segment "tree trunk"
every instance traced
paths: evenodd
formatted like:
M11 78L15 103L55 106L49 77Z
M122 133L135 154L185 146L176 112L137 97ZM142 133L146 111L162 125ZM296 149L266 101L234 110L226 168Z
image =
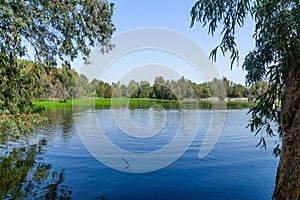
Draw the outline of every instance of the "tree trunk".
M300 199L300 66L297 66L290 72L289 77L286 83L286 87L284 93L284 98L282 103L281 116L282 140L282 149L280 162L277 173L275 189L273 199L298 200Z

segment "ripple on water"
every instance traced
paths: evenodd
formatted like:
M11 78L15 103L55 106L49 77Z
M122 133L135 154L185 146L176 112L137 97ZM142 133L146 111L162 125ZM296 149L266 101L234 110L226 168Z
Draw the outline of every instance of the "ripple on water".
M167 167L151 173L133 174L117 171L108 167L97 160L85 149L76 130L72 112L58 111L49 115L52 120L51 124L39 129L27 139L33 141L43 138L47 141L45 152L39 159L46 163L50 163L53 168L62 169L65 173L64 184L72 189L72 199L97 199L104 195L108 199L228 199L271 199L275 180L275 176L278 160L272 156L272 147L274 140L268 139L269 148L265 151L254 147L259 140L245 128L251 116L246 115L248 110L232 110L222 111L225 116L225 122L212 122L224 124L221 135L212 151L203 160L198 157L199 151L209 128L212 112L208 110L199 110L200 118L199 125L195 139L182 157ZM159 133L149 138L136 138L124 133L115 123L110 109L93 111L97 116L98 121L109 139L116 145L125 150L143 154L149 152L156 151L169 143L177 133L181 118L181 112L177 110L166 110L166 121ZM147 126L151 120L148 110L130 110L130 115L138 126ZM10 139L8 147L6 143L0 144L1 158L13 146L22 142ZM90 116L90 111L75 113L76 117L84 118ZM161 114L156 116L165 117ZM189 127L184 127L187 131Z

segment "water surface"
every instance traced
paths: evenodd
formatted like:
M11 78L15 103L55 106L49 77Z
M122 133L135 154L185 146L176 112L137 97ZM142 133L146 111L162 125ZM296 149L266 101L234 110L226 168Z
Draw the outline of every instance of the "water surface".
M2 197L8 199L15 197L30 199L34 197L53 199L122 199L264 199L271 199L274 186L278 159L272 155L273 139L268 140L268 150L262 150L255 147L259 138L255 138L245 127L249 119L246 114L248 110L227 110L223 130L217 143L211 152L204 158L200 159L198 154L208 128L211 111L207 110L200 110L200 121L196 136L191 145L181 157L169 166L156 171L145 173L127 173L110 168L93 157L83 145L77 132L71 110L53 111L46 113L52 122L48 125L37 129L35 133L22 140L18 140L7 137L1 137L1 143L0 147L1 159L0 169L2 173L7 172L17 175L21 170L24 178L9 182L5 182L4 177L0 178ZM120 129L114 121L111 108L93 111L85 110L76 114L84 120L92 112L96 112L97 118L106 135L112 143L127 151L138 153L154 152L168 144L176 134L181 118L182 111L176 110L166 110L162 117L167 116L162 129L151 138L138 138L127 135ZM138 126L145 126L150 123L149 110L143 109L132 109L129 114ZM5 188L5 183L10 183L9 188ZM5 191L10 194L2 195ZM19 160L19 165L14 164ZM20 188L19 182L23 182Z

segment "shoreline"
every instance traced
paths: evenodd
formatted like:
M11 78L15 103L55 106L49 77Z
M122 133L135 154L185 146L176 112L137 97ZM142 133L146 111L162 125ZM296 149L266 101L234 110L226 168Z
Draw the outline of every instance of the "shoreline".
M192 109L219 109L242 109L251 108L255 106L255 102L241 101L220 101L198 100L194 99L176 100L157 99L143 98L81 98L77 99L71 99L64 101L42 100L36 99L32 100L33 104L38 107L43 107L47 110L60 109L69 109L74 107L93 107L96 109L113 108L124 108L128 105L130 109L148 109L152 107L162 106L166 109L182 109L183 105L188 108L190 104ZM194 104L198 101L198 105Z

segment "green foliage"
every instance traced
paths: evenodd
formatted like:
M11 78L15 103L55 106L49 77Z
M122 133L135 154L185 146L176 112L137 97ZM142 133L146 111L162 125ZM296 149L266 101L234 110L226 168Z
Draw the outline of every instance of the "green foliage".
M148 98L176 100L177 99L206 99L210 97L217 99L223 100L227 97L234 98L248 97L251 92L251 98L256 98L264 85L258 85L249 89L244 86L229 81L225 78L219 80L215 78L211 81L204 83L195 83L183 77L177 80L169 80L165 81L163 77L160 76L155 78L153 86L149 81L143 81L137 82L132 80L126 85L119 82L110 84L101 80L93 79L90 83L86 76L82 75L79 75L76 71L64 68L53 68L39 76L42 77L35 84L36 94L33 98L44 100L65 101L71 98L78 98L86 96L92 97L94 96L102 98L118 98L122 97L139 98ZM228 82L225 91L224 86L226 81ZM39 90L44 91L40 94Z
M226 92L224 87L223 80L219 80L215 78L212 81L207 83L207 85L209 89L210 93L212 97L216 97L222 100L227 96L225 92Z
M1 1L0 7L1 25L1 53L5 54L9 52L12 56L24 56L27 48L24 43L28 43L34 48L37 59L44 59L51 62L55 62L56 57L67 61L72 60L78 56L78 53L82 53L85 57L89 55L90 51L90 46L101 44L104 52L111 48L110 39L114 29L112 22L113 5L104 1L92 0L85 1L73 0L46 1L28 0L12 1L14 0Z
M98 97L107 98L111 98L112 96L113 91L112 86L108 83L103 81L99 81L95 92L96 92L96 96Z
M110 42L111 37L115 29L112 23L113 5L105 1L93 0L80 1L78 0L40 1L34 0L22 0L18 1L10 0L0 1L0 81L0 129L9 128L19 133L32 130L34 125L42 123L44 119L40 118L38 114L39 109L34 107L31 103L31 99L35 94L31 93L39 90L32 88L35 82L40 81L40 77L43 67L47 72L47 68L56 65L56 60L59 59L66 64L61 70L51 70L53 76L51 85L46 79L46 85L54 87L48 89L58 88L58 92L63 91L64 87L74 84L69 76L72 76L66 68L69 62L76 58L80 53L84 59L89 56L91 47L100 45L102 52L106 52L114 46ZM31 64L31 70L38 70L34 73L28 73L23 69L27 66L19 59L27 54L28 47L34 50L36 63ZM73 92L65 90L65 93L55 94L63 98L67 98L66 94Z
M278 124L280 134L280 103L282 99L282 89L286 82L287 77L292 68L299 67L300 59L300 5L298 0L278 1L280 0L252 1L247 0L229 1L218 0L214 1L204 0L200 0L196 2L191 11L192 22L191 27L197 21L208 27L208 33L212 35L216 32L217 28L221 26L221 33L222 39L219 45L209 54L214 61L216 58L218 48L224 54L230 52L231 66L239 60L239 56L237 46L235 39L236 29L243 26L246 17L250 16L256 22L253 38L255 41L255 49L250 52L246 57L243 63L243 68L247 70L246 82L250 85L265 81L269 83L267 88L257 99L257 105L251 111L252 119L249 125L252 131L256 131L256 134L261 133L261 137L260 146L265 147L266 145L264 138L265 136L261 130L265 130L267 135L271 136L276 135L271 128L271 124L274 123Z
M22 132L32 131L34 129L34 125L42 124L46 122L46 118L40 117L38 113L44 109L40 107L34 107L31 102L30 98L36 94L36 90L34 87L34 82L38 81L38 76L32 76L34 68L29 69L26 72L26 67L28 66L28 62L22 61L18 61L15 59L11 58L9 65L5 68L1 68L0 79L1 80L0 87L0 130L9 129L18 135ZM2 66L5 64L2 59Z
M149 82L147 81L140 81L139 86L139 98L146 98L150 97L153 91L152 92L152 88Z
M132 80L128 83L127 92L128 90L128 95L132 98L136 98L138 97L139 87L139 83L133 80Z
M101 80L94 79L90 82L88 78L82 74L78 74L74 69L70 69L70 65L64 65L60 68L52 66L46 66L43 64L25 60L18 60L18 68L20 76L26 77L26 87L19 88L17 84L20 84L19 76L16 76L17 80L13 85L3 85L2 90L6 88L9 94L14 87L19 90L26 88L25 92L29 96L23 95L18 95L18 98L24 98L24 101L29 101L26 99L34 99L54 101L65 101L72 98L75 99L88 96L88 97L113 98L127 97L136 98L150 98L176 100L177 99L206 99L210 97L222 100L226 97L232 98L247 97L255 98L264 90L265 85L261 83L248 88L239 84L234 83L226 78L220 79L214 79L211 81L203 83L195 83L183 77L177 80L166 80L160 76L156 77L152 86L149 81L141 81L139 82L132 80L126 85L119 82L110 84ZM32 107L32 115L36 112L37 108ZM26 108L29 109L28 102Z
M182 108L180 103L184 103L186 105L195 103L195 101L198 101L199 105L199 109L224 109L224 101L193 100L195 99L177 100L162 99L144 98L96 98L84 97L79 99L68 100L64 102L49 101L33 100L33 104L39 106L43 106L47 110L68 110L72 111L72 108L76 107L77 108L82 108L87 107L92 109L96 108L97 109L102 109L111 108L112 106L117 107L124 107L129 106L130 109L148 109L156 105L160 105L167 109L180 109ZM253 107L255 104L252 102L235 102L231 101L227 103L227 109L244 109ZM188 110L188 107L184 108ZM194 109L194 107L191 108Z

